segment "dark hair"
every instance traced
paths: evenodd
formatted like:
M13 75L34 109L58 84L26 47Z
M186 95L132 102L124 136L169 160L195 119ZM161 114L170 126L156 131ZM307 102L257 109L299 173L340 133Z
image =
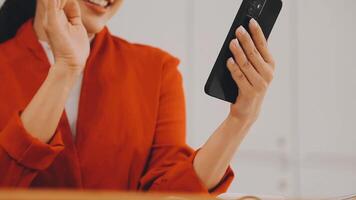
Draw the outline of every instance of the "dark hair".
M33 18L35 14L36 4L36 0L5 0L4 4L3 5L0 9L0 43L4 42L5 41L14 37L17 31L23 23L25 23L28 19Z

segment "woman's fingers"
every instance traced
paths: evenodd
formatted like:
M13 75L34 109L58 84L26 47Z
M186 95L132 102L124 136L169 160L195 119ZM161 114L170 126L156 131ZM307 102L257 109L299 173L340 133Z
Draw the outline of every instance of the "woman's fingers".
M265 61L270 64L274 67L274 61L273 57L268 49L268 47L266 39L262 30L258 23L255 19L251 19L250 22L249 26L252 37L255 44L258 50Z
M65 14L68 19L69 22L74 25L78 25L82 24L81 15L81 13L79 5L77 1L78 0L67 0L65 5L64 6L63 11L64 9Z
M227 62L227 66L234 80L239 87L242 92L251 90L252 88L251 84L249 82L244 74L241 70L240 68L234 60L233 58L229 58Z
M45 13L46 13L45 17L44 24L43 23L46 32L49 33L54 33L58 31L56 29L59 25L59 17L58 12L59 14L58 3L57 5L58 0L47 0L44 5L45 5L46 8Z
M250 61L252 65L256 67L256 70L261 73L261 70L259 66L266 62L264 60L255 46L253 41L248 33L243 26L240 26L236 31L236 35L249 61Z
M272 81L273 77L273 73L274 69L270 66L270 64L265 61L261 54L259 50L256 46L258 46L255 41L253 41L249 33L248 33L242 26L237 29L236 34L241 44L246 56L253 66L259 73L263 78L263 79L269 83ZM255 32L253 33L254 37L260 39L258 40L263 40L264 36L262 32L263 31L259 32ZM255 25L251 25L249 26L254 26L255 29L257 25L258 27L257 22L253 19L250 24L253 24L254 20L256 23Z
M54 23L58 22L57 21L58 13L58 7L57 2L59 1L55 0L48 0L47 3L47 10L46 8L47 19L49 24Z
M57 0L58 4L58 6L61 10L62 9L65 7L67 0Z
M262 77L251 64L245 54L237 39L234 39L230 44L230 49L233 55L238 66L240 66L241 71L245 74L246 77L253 87L257 89L259 91L263 91L267 88L267 83Z
M82 24L80 8L78 3L77 0L47 0L46 3L47 22L46 27L54 25L64 24L68 21L70 24L75 25L80 25Z

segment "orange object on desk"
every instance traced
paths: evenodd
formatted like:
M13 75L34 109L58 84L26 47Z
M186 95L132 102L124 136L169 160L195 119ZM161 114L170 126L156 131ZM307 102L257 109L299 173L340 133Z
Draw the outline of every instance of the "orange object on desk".
M208 191L197 177L192 165L196 152L187 146L185 140L185 109L182 85L182 78L177 68L179 61L167 53L152 47L130 43L111 35L107 28L98 33L91 45L91 52L85 69L80 101L76 137L73 139L65 113L63 114L56 132L49 144L42 143L25 130L20 119L20 113L30 101L46 77L50 66L44 51L37 38L31 20L25 23L14 38L0 45L0 186L5 187L30 187L96 189L168 191L181 192L220 193L225 192L234 175L229 168L221 182L215 189Z

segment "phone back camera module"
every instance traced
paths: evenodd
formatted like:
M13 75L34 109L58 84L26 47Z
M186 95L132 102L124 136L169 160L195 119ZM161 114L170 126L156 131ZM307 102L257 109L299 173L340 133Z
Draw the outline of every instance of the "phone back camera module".
M267 0L250 0L249 2L248 15L253 18L256 18L257 19L260 15L261 14L265 4Z

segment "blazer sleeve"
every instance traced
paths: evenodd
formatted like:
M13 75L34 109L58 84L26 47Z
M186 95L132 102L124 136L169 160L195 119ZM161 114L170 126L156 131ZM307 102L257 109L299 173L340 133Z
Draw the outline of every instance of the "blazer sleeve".
M173 192L179 192L208 193L219 194L225 192L228 188L234 176L230 167L219 184L210 191L206 188L197 175L193 167L193 161L198 151L192 150L186 143L185 99L183 89L182 77L178 69L179 61L173 57L169 57L164 63L163 68L158 115L154 140L148 164L145 173L140 182L140 188L143 190Z
M62 151L64 147L60 132L57 132L48 144L46 144L31 136L25 129L20 118L20 112L15 112L2 130L0 130L0 187L29 187L32 181L36 176L40 170L44 170L50 166L58 154Z

